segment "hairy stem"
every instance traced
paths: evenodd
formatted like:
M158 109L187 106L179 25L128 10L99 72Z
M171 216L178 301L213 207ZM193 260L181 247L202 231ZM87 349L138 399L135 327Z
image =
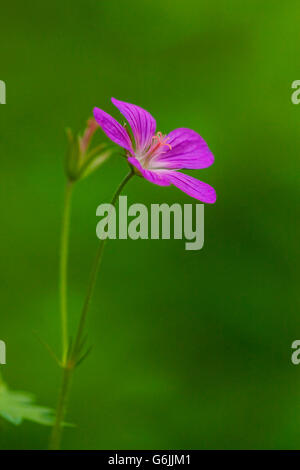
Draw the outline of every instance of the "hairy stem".
M91 302L96 282L97 276L100 266L102 258L105 241L105 239L100 240L100 241L91 273L86 296L81 315L75 339L74 345L63 367L63 372L62 383L59 395L56 416L56 420L52 432L50 443L50 449L54 450L60 448L63 421L66 413L67 402L70 390L72 378L75 366L81 359L83 339L87 316ZM111 202L114 207L119 196L124 187L134 174L134 171L130 171L120 184L115 193Z

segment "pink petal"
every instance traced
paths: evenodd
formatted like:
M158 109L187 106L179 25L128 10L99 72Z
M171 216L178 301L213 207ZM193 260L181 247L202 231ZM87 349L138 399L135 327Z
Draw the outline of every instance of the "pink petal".
M112 97L111 101L119 110L124 116L128 122L132 130L135 139L136 145L137 150L142 151L146 148L151 145L152 138L155 133L156 127L156 122L149 112L136 105L131 104L120 101Z
M129 157L128 160L141 174L143 177L152 183L162 186L169 186L170 184L169 180L164 176L170 172L166 170L157 170L153 171L144 169L141 165L139 161L134 157Z
M128 160L140 173L143 177L152 183L162 186L168 186L172 184L190 196L205 203L214 203L216 200L216 194L214 188L207 184L202 182L197 179L185 174L179 172L161 169L149 170L143 168L138 160L134 157L129 157Z
M168 181L190 196L203 202L208 203L214 203L216 200L216 194L214 188L207 184L202 182L195 178L185 174L179 172L173 171L169 171L165 176Z
M94 115L95 119L106 135L114 142L120 146L131 152L133 152L131 141L129 136L125 128L120 125L114 118L102 110L98 108L94 108Z
M203 138L193 130L185 128L178 128L169 133L167 137L170 138L165 142L170 145L171 149L166 146L164 152L155 160L155 166L162 166L171 169L199 169L208 167L214 163L214 157Z

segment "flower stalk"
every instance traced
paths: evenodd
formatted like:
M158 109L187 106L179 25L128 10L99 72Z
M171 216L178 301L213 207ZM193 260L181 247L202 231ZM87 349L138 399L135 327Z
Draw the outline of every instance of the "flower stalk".
M70 221L71 203L73 188L73 184L71 181L67 181L65 189L65 193L63 215L61 241L60 270L60 301L61 321L62 343L62 365L65 365L68 351L68 323L67 300L67 274L68 252Z
M105 239L101 239L98 248L91 273L86 295L74 343L72 347L68 347L66 361L62 363L63 369L63 374L61 387L58 401L55 424L52 431L49 448L52 450L56 450L60 448L62 432L71 385L74 369L83 359L87 355L83 351L84 339L83 337L88 313L95 287L98 274L102 259L105 242ZM135 173L133 169L130 171L118 187L112 199L111 204L115 207L118 197L127 183Z

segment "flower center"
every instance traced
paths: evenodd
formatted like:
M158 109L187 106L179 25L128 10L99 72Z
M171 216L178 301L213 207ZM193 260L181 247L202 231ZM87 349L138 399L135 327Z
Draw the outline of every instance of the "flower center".
M137 154L136 156L144 168L150 168L160 154L165 153L167 146L170 150L172 149L171 145L166 142L170 139L165 135L160 132L156 132L158 133L152 137L152 140L150 145L143 154L139 155Z

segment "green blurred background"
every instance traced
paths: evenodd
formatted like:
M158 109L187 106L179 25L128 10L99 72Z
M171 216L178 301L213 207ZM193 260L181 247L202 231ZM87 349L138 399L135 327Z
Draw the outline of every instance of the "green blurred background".
M95 105L119 118L119 114L110 102L110 96L142 106L156 117L158 129L166 133L177 127L189 127L201 133L215 154L215 165L192 174L217 188L217 204L205 207L205 245L201 251L185 252L183 241L110 241L107 245L103 265L89 319L89 341L94 350L76 372L67 418L78 426L65 431L62 447L76 449L232 449L246 448L287 449L300 447L300 368L291 364L291 342L300 337L298 256L299 226L299 140L300 106L291 104L291 82L299 78L299 1L172 0L129 1L64 0L1 3L0 57L1 77L7 84L7 104L0 106L1 205L0 338L7 342L7 365L0 367L6 381L15 390L28 390L36 395L39 404L55 407L61 372L33 333L35 332L59 352L58 253L64 184L63 161L66 148L65 127L81 130ZM73 333L86 290L87 278L97 244L95 211L100 202L108 202L116 186L127 171L126 162L116 153L102 168L76 187L72 214L69 304ZM17 427L0 420L0 448L46 449L50 429L27 421ZM162 188L137 178L126 187L129 203L189 203L193 200L175 188Z

